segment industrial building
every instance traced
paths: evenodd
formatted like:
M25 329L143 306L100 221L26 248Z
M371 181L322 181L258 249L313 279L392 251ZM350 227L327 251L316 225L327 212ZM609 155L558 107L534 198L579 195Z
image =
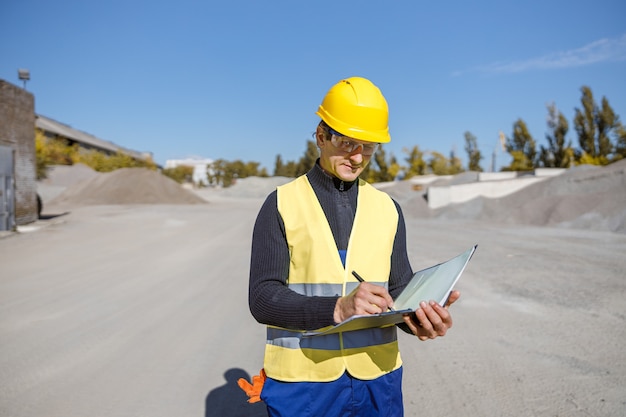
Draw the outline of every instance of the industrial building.
M152 160L152 153L134 151L104 140L42 115L34 114L34 95L22 88L0 79L0 231L10 231L21 225L37 221L41 207L37 194L35 130L41 131L45 137L51 140L63 140L69 145L77 145L80 149L95 150L110 155L121 153L141 161Z

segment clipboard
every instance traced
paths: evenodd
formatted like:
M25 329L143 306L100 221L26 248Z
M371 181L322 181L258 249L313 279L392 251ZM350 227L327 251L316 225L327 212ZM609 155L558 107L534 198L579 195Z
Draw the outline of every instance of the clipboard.
M310 331L305 331L302 336L309 336L324 335L376 327L383 327L403 322L403 316L411 313L418 309L420 302L434 300L441 305L445 304L452 290L459 279L476 250L478 245L474 245L466 251L447 261L416 272L408 284L394 302L395 311L392 311L369 315L355 315L336 325Z

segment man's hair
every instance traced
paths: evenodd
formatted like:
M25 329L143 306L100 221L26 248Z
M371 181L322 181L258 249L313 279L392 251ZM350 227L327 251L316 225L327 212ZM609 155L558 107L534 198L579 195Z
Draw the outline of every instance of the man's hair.
M330 127L325 121L321 120L318 125L318 128L321 128L324 133L325 137L324 136L325 141L330 134L329 131ZM316 139L317 132L317 128L316 130L313 134L314 139Z

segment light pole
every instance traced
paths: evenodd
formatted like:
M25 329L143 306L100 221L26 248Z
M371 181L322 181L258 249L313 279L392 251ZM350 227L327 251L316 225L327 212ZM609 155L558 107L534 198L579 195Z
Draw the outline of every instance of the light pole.
M18 69L18 75L19 79L23 81L24 89L26 89L26 82L30 80L30 73L28 69Z

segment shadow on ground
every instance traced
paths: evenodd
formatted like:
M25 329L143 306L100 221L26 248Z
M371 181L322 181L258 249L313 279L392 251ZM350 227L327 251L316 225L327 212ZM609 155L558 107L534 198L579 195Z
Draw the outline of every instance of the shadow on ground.
M69 214L71 212L62 212L64 213L56 214L39 214L38 219L41 220L50 220L59 217L64 216Z
M242 377L250 382L251 378L247 372L238 368L233 368L228 370L224 374L225 384L210 391L206 397L205 406L205 417L267 417L267 412L264 402L259 402L251 404L247 402L248 397L238 385L237 381Z

